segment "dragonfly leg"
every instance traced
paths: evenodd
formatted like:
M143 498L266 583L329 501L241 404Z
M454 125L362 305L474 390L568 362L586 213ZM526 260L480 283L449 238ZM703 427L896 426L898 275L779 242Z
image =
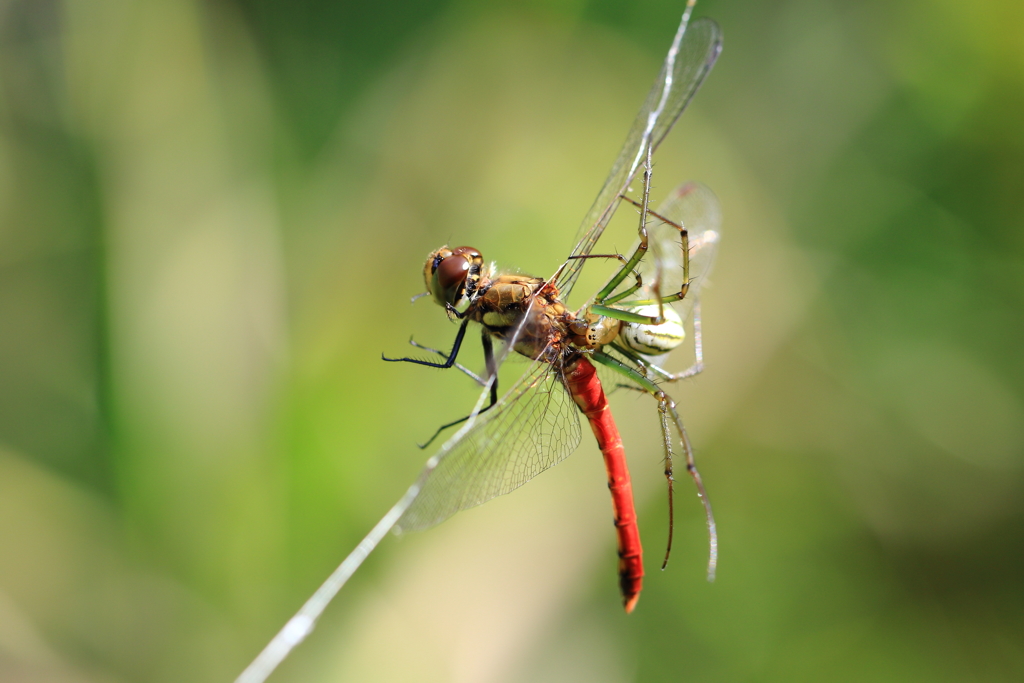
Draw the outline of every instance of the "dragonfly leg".
M483 386L486 384L486 380L482 378L478 375L458 362L456 362L452 365L475 381L478 385ZM447 359L448 353L419 343L412 339L408 340L411 346L436 354Z
M388 358L382 354L382 359L391 362L408 362L427 366L431 367L447 369L455 365L455 360L459 352L469 322L469 318L464 318L455 339L452 350L443 363L436 363L420 359L406 357L400 358Z
M593 360L629 378L636 389L652 395L659 402L659 411L665 450L665 473L668 484L669 496L669 535L663 569L667 563L671 549L674 511L673 492L674 481L672 440L669 425L671 421L679 435L685 458L687 471L693 480L704 509L709 536L709 557L707 575L709 581L713 581L715 577L718 550L717 529L712 510L701 476L697 468L691 443L673 400L650 379L634 368L603 352L597 351L590 356Z
M445 309L449 319L457 319L461 320L467 315L463 312L458 311L451 303L445 302Z
M498 389L497 370L493 352L493 345L489 334L485 331L482 336L482 341L488 380L481 380L473 373L460 367L471 376L477 379L479 383L485 385L490 381L490 390L489 403L477 413L468 415L452 422L440 426L430 438L424 444L418 444L419 448L426 449L444 430L462 423L474 415L482 414L491 408L497 403L498 395Z

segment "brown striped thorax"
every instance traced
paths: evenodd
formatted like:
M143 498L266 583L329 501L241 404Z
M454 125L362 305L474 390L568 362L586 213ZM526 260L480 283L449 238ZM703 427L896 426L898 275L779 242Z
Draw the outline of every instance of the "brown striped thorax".
M494 275L492 266L485 266L480 252L472 247L449 248L445 246L431 253L425 265L424 274L428 291L439 305L455 308L465 306L461 314L482 325L491 336L505 342L514 331L512 342L514 351L529 357L554 362L574 350L568 339L570 334L567 326L572 315L559 300L555 287L546 287L543 279L517 274Z
M492 266L485 265L481 253L475 248L463 246L454 249L444 246L429 254L424 269L424 276L429 294L441 306L462 309L462 314L479 323L495 338L505 342L522 319L512 341L514 350L528 357L554 362L558 359L566 361L583 350L597 349L616 341L638 353L651 356L667 353L682 343L685 337L682 321L671 306L663 306L664 323L656 324L631 323L586 312L579 319L560 301L557 289L539 278L515 274L494 275ZM643 306L635 309L638 314L658 316L658 306Z

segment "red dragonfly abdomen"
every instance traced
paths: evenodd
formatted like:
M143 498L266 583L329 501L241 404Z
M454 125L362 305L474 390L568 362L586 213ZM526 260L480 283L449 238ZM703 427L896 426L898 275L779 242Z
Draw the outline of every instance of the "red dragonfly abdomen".
M566 378L566 384L573 399L588 419L604 458L612 500L614 519L618 540L620 588L626 612L631 612L635 606L642 588L643 570L642 550L632 492L631 483L621 436L614 421L604 392L593 365L585 357L579 359Z

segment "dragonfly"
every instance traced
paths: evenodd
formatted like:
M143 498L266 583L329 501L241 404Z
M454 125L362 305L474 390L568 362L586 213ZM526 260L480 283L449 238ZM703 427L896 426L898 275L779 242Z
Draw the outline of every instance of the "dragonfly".
M512 491L574 452L581 440L579 412L586 416L603 454L611 493L620 560L619 580L625 611L633 611L642 588L643 556L623 444L596 371L601 365L611 371L605 376L624 386L652 395L659 403L670 502L672 498L673 450L670 424L675 426L682 442L688 469L704 502L711 543L708 576L713 579L717 546L714 520L683 424L673 402L659 385L693 376L703 369L699 314L695 318L695 364L673 375L658 364L685 340L684 317L691 312L720 238L720 210L711 190L692 181L677 188L657 211L649 210L642 226L644 236L631 251L631 256L581 254L571 257L566 264L591 258L619 258L622 265L598 294L574 313L564 305L558 283L568 267L548 279L497 272L474 247L442 247L429 255L423 272L430 296L461 323L452 350L447 353L412 342L416 346L446 358L440 362L411 358L384 358L439 368L454 367L469 323L480 324L487 376L484 380L459 364L460 369L487 387L487 403L466 418L443 426L442 430L473 419L472 427L446 443L428 466L430 472L417 496L395 525L399 532L424 530L460 511ZM493 338L533 363L507 393L498 398ZM671 551L671 512L670 535L663 567ZM620 200L642 206L626 195Z
M568 257L548 279L501 272L474 247L441 247L430 254L423 269L427 293L460 326L449 353L412 343L444 360L403 357L384 360L463 370L483 386L471 413L437 431L456 430L427 462L416 481L242 673L235 683L261 683L312 630L329 602L389 531L405 532L426 529L461 511L512 491L571 454L581 442L580 412L586 417L603 455L611 494L619 555L619 586L626 613L635 609L644 581L643 555L625 452L597 369L620 386L652 396L657 402L669 495L670 530L663 567L667 563L672 544L674 429L703 507L709 536L708 580L713 580L717 564L717 534L712 509L694 459L693 448L675 404L661 385L697 375L704 368L698 293L708 273L720 238L721 211L713 193L699 182L681 185L656 210L650 205L654 153L693 98L722 50L720 27L707 17L690 22L696 0L689 0L662 67L597 198L585 216ZM628 255L593 252L619 205L631 205L639 213L638 240ZM565 304L585 265L596 262L617 263L604 287L573 311ZM480 326L486 371L480 377L456 361L470 323ZM692 317L694 363L679 374L663 369L664 357L686 339L684 321ZM527 370L503 394L498 391L498 368L511 353L528 358ZM629 188L639 179L642 189L633 197Z

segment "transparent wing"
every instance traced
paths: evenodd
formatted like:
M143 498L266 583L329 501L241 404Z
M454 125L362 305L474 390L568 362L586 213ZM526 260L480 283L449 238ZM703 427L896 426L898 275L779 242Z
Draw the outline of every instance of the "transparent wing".
M530 368L493 408L476 416L473 421L453 436L428 463L422 478L424 484L415 500L398 521L397 532L421 530L440 523L458 511L473 507L517 488L571 454L580 442L579 411L562 382L557 367L535 360Z
M656 210L658 214L684 227L688 231L690 285L686 297L673 305L684 321L688 318L700 289L709 273L720 239L722 216L718 199L710 189L701 183L690 181L676 188ZM657 294L649 288L660 277L660 291L662 295L678 292L683 283L683 262L680 232L674 227L653 218L647 225L651 236L650 249L639 270L645 286L645 296L632 298L656 298Z
M652 153L660 144L693 97L715 62L721 50L722 39L720 27L712 20L704 18L688 24L692 6L687 8L659 75L631 127L624 145L604 185L580 226L571 256L583 256L591 252L620 202L619 197L624 194L641 169L649 147ZM565 301L587 259L571 259L556 276L556 283Z

